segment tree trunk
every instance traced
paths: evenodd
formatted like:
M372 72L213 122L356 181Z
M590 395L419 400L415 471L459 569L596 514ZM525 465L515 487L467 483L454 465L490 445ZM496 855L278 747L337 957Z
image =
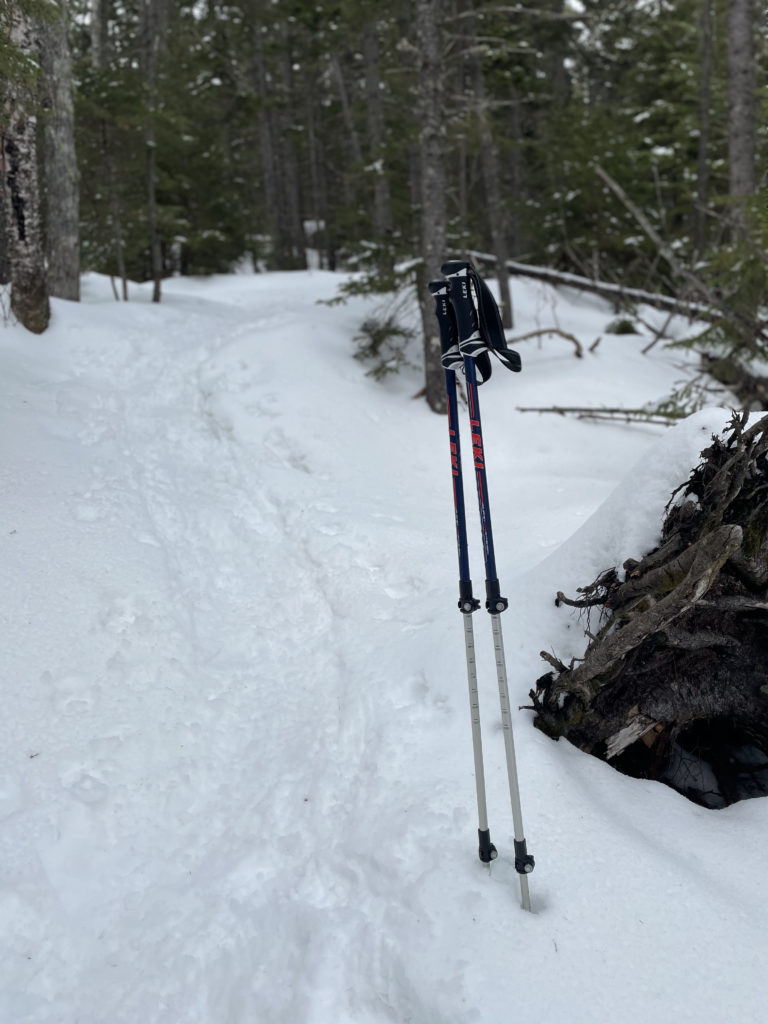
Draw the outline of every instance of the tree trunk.
M605 572L574 601L558 593L558 603L601 609L599 624L588 633L591 638L583 659L567 667L548 654L541 655L557 670L540 678L531 694L537 714L535 725L553 737L565 736L576 745L634 776L661 780L704 806L721 807L747 796L768 794L768 495L763 484L768 453L768 416L746 429L747 417L734 414L729 431L701 454L704 460L673 496L664 522L661 545L640 560L625 561L623 578L615 568Z
M60 0L60 9L43 23L41 51L44 89L44 140L46 197L47 201L46 246L49 291L52 296L75 301L80 299L79 188L79 179L75 147L72 65L68 40L68 12L66 0Z
M291 62L291 52L288 39L284 39L285 49L279 71L279 80L269 74L264 49L264 26L258 23L253 28L252 72L255 91L259 99L258 122L258 133L264 195L265 217L271 239L271 252L270 265L276 269L302 269L307 266L301 210L298 157L288 126L280 108L275 106L275 93L279 94L285 108L293 101Z
M363 38L363 50L365 65L366 105L369 159L370 172L373 176L373 222L376 239L380 244L392 231L391 201L388 176L384 165L385 157L385 132L382 102L381 81L379 71L379 45L376 22L372 22L365 27Z
M123 301L128 301L128 285L124 243L123 218L118 186L118 177L115 163L113 133L106 117L101 117L98 122L99 143L106 182L108 209L107 227L111 234L115 255L115 265L121 284L121 293ZM97 71L104 71L108 66L110 58L109 45L109 17L112 0L92 0L90 33L91 57L93 68ZM115 289L115 299L120 299Z
M363 164L362 148L352 111L345 79L339 58L336 53L331 53L330 58L330 66L333 77L336 81L346 135L349 147L349 156L358 168Z
M274 249L277 244L277 237L279 229L277 216L278 204L278 181L277 164L275 156L274 128L269 105L267 76L263 42L264 26L257 20L252 29L252 74L255 93L259 100L257 115L257 129L266 225Z
M3 174L2 193L2 201L0 201L0 285L6 285L10 283L11 279L11 275L8 246L8 236L6 224L7 214L6 215L5 186L4 176ZM2 167L2 159L0 156L0 170Z
M279 200L281 235L285 243L284 247L283 266L287 269L306 269L306 252L302 211L301 177L297 147L292 129L295 92L293 80L292 55L286 38L282 64L282 84L287 103L280 121L279 146Z
M159 228L157 205L157 146L155 122L159 101L158 97L161 60L166 48L166 39L168 28L168 13L167 0L147 0L142 31L143 37L142 54L147 96L147 106L144 133L146 172L147 219L150 253L150 272L153 283L152 302L161 301L161 285L163 273L162 243Z
M696 251L699 256L703 253L706 245L707 225L707 208L709 200L709 152L713 54L712 0L702 0L700 23L700 72L699 95L699 131L697 169L697 206L694 216L694 238Z
M489 226L496 263L496 269L500 300L500 310L504 327L510 329L513 325L513 314L509 276L506 270L509 253L506 232L506 219L501 194L498 152L493 135L488 110L484 78L481 61L477 58L474 69L474 86L477 122L479 127L482 175Z
M4 164L3 197L6 209L6 225L11 276L11 309L21 324L33 333L42 333L48 326L50 315L47 282L40 224L40 202L36 137L36 98L29 82L17 80L12 82L5 100L2 145ZM21 53L33 60L38 48L32 20L16 4L11 29L11 40Z
M732 197L743 197L752 195L756 188L755 165L755 134L756 130L754 92L755 88L754 47L754 0L730 0L728 7L728 89L729 111L728 137L729 173L729 190Z
M91 63L96 68L105 68L108 58L109 36L109 11L113 0L91 0L90 9L90 29Z
M420 133L420 167L421 247L423 260L419 283L419 295L422 319L425 372L425 392L428 405L434 412L445 414L447 410L444 373L441 363L440 339L433 301L426 287L428 281L440 275L440 267L446 257L445 198L446 181L442 140L443 113L441 0L415 0L416 30L419 62L417 79L419 88L418 109Z

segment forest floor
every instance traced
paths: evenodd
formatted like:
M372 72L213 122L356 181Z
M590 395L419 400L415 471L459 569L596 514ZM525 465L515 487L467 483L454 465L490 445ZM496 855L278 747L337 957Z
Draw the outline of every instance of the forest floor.
M474 786L445 419L410 398L422 385L415 368L376 384L352 357L354 335L374 300L328 307L341 278L320 271L168 281L159 307L136 285L130 304L114 303L107 279L85 277L81 305L54 301L52 327L38 339L13 326L0 330L0 624L0 1020L5 1024L499 1024L579 1024L602 1020L756 1024L766 1018L768 800L756 799L710 812L662 785L630 778L533 728L527 692L544 669L543 647L566 660L584 650L583 622L553 599L655 544L668 498L728 418L725 408L705 409L671 428L519 413L517 406L638 406L661 399L695 367L695 357L637 335L606 335L613 314L607 302L534 282L513 280L518 334L554 326L598 347L580 359L560 335L523 343L521 375L497 373L480 392L499 575L511 608L503 618L526 836L537 866L530 878L533 914L520 910L490 630L484 611L475 616L491 834L500 856L490 867L477 861ZM468 494L477 590L483 574L473 495ZM672 326L681 338L694 328L682 320ZM648 308L646 322L667 319Z

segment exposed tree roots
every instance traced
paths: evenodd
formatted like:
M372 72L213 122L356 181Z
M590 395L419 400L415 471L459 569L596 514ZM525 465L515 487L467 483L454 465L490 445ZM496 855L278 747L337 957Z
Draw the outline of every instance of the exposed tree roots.
M550 654L542 654L553 670L540 678L531 692L538 727L554 738L561 736L631 775L661 780L705 806L721 807L745 797L768 794L768 416L746 429L747 414L734 416L725 438L715 438L688 481L675 492L668 506L660 546L639 561L627 560L621 572L608 569L573 601L558 593L558 602L576 606L587 616L600 615L583 659L567 666Z

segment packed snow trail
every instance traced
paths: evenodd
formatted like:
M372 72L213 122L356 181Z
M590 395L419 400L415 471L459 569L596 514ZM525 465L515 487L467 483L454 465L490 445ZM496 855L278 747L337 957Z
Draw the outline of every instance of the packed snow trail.
M762 867L766 815L757 802L728 809L724 835L710 815L661 787L637 782L533 731L525 714L515 714L526 827L538 867L531 879L535 915L519 911L488 621L477 616L491 831L501 858L488 870L475 857L471 750L456 585L445 422L407 398L419 386L416 374L377 386L350 357L350 341L368 307L363 299L332 311L315 303L333 296L339 278L317 272L168 282L163 305L112 303L105 280L86 278L83 306L56 303L53 329L36 343L17 330L3 337L2 467L5 588L0 858L0 1023L7 1024L341 1024L589 1021L618 1013L632 1023L662 1012L681 1020L757 1022L763 1003L750 981L762 976L761 916L750 913ZM567 345L532 350L514 397L503 380L484 394L490 484L502 584L512 603L504 624L514 707L524 702L544 643L579 645L550 604L554 586L578 585L601 543L617 551L625 539L593 520L541 569L533 568L585 520L631 463L662 433L513 416L544 385L551 402L564 401L577 380L586 401L606 402L623 365L640 403L663 392L673 372L669 358L644 359L626 338L578 375ZM716 417L675 435L674 456L648 455L641 479L680 474ZM572 307L568 314L591 325L596 309ZM707 950L707 935L718 936L716 974ZM713 851L741 871L724 873L712 859Z

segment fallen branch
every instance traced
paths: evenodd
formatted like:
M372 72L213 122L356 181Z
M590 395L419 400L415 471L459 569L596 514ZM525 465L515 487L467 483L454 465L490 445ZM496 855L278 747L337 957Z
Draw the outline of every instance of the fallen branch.
M651 412L639 409L572 407L550 406L552 407L517 407L517 411L524 413L533 412L543 414L573 415L582 420L607 420L629 422L638 422L668 426L681 419L685 418L686 412Z
M701 319L709 322L716 319L717 315L712 308L698 303L680 299L676 297L597 280L568 272L525 264L510 260L506 264L509 275L521 276L545 282L557 287L568 287L593 293L612 302L617 307L631 303L639 303L693 319ZM474 261L493 266L496 262L495 255L474 251L467 253Z
M687 284L695 294L705 301L710 310L718 310L721 316L768 345L768 338L761 323L728 305L709 285L680 262L671 246L663 239L653 227L645 214L629 197L623 189L599 164L595 164L595 170L598 175L632 215L646 235L655 245L659 254L666 260L675 275Z
M558 328L551 327L545 329L535 330L519 336L509 339L510 344L548 335L557 335L572 343L576 350L574 354L578 358L583 358L583 347L577 338L573 335Z

